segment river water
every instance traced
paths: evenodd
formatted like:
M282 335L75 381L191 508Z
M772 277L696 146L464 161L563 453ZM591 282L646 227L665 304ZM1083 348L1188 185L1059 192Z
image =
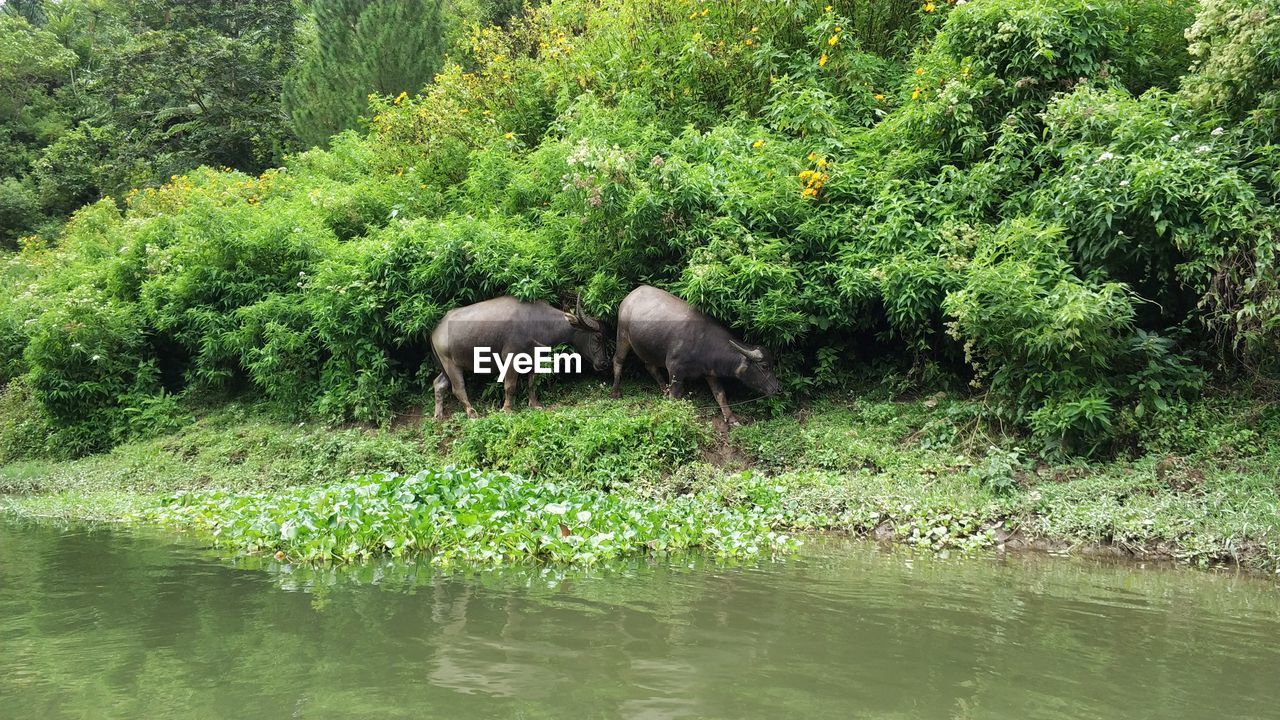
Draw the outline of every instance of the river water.
M1280 718L1280 586L1266 578L1179 569L1155 569L1035 556L942 559L863 544L821 542L794 558L729 568L690 560L643 563L588 573L535 569L439 573L426 566L400 563L314 571L265 561L235 563L169 536L98 527L33 523L0 516L0 718L639 718Z

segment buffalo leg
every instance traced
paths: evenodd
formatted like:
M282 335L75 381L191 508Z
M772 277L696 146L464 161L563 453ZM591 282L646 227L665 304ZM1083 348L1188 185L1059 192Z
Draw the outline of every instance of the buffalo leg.
M458 368L450 366L446 366L445 372L456 398L462 403L468 418L477 418L478 414L472 406L467 395L465 384L465 380L461 372Z
M668 384L663 378L661 370L657 365L651 364L646 364L646 368L648 371L658 384L664 395L668 394Z
M441 372L433 382L435 401L434 419L440 421L444 419L444 393L450 389L450 381L445 372Z
M620 389L623 369L625 361L630 349L629 339L624 333L619 333L616 351L613 360L613 386L609 397L616 399L621 397L621 391Z
M502 408L502 412L513 412L513 398L516 392L519 378L519 375L513 372L509 372L503 381L504 387L504 402Z
M726 394L718 378L714 376L708 375L706 379L708 385L719 406L725 421L728 426L737 426L741 424L729 408L726 399Z
M540 409L543 407L539 401L536 390L537 374L535 373L530 373L528 380L528 397L529 407Z
M667 388L667 396L674 399L681 399L684 395L684 384L683 380L677 378L675 374L673 373L669 384Z

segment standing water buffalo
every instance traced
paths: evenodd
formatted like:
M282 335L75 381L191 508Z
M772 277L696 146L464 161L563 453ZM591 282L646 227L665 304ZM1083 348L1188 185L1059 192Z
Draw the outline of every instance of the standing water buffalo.
M685 381L704 376L727 423L736 426L738 421L729 408L720 379L734 377L756 390L771 396L781 391L780 383L770 369L763 349L737 341L725 327L672 294L650 286L641 286L631 292L619 306L617 348L613 361L614 381L611 397L620 397L621 374L628 352L634 350L666 395L678 398L683 396ZM666 368L671 382L665 382L659 368Z
M519 375L528 372L529 407L540 407L535 390L536 375L528 369L518 370L510 364L519 356L531 356L539 349L569 344L599 372L607 368L607 356L601 322L582 313L579 302L573 312L561 311L544 302L523 302L509 295L450 310L431 333L433 351L443 370L433 383L435 394L435 419L443 419L444 393L451 388L470 418L478 416L466 394L464 371L475 371L476 349L486 356L493 355L494 364L513 369L504 378L504 411L510 411Z

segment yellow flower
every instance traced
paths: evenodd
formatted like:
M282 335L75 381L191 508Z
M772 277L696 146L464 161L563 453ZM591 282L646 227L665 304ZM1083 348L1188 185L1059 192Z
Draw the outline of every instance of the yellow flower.
M400 105L407 97L407 92L402 92L394 99L393 103L396 105Z
M838 43L839 37L838 35L832 35L828 41L828 46L834 46Z
M885 100L885 96L882 94L874 94L874 99L879 102L883 102Z
M709 9L706 7L704 7L701 12L700 14L702 17L706 17L709 13Z
M922 88L916 87L913 91L912 96L912 100L918 100L922 93Z
M833 6L831 5L827 5L824 10L824 11L829 13L833 10Z
M753 26L750 31L752 33L758 33L758 26Z
M745 40L745 44L748 46L752 46L753 45L753 41L750 37Z
M513 132L509 132L505 133L504 138L510 140L515 138L513 137L515 137Z
M694 19L698 17L698 15L697 11L694 11L694 12L690 14L689 19Z
M834 33L838 33L842 32L842 27L837 25L834 29Z
M810 152L807 156L807 159L811 162L816 160L818 156L814 152Z
M757 139L752 145L752 149L759 149L765 145L765 140L761 139Z
M819 67L823 67L827 64L828 58L826 53L822 53L818 61Z
M923 75L925 71L922 67L918 67L915 71L915 74L919 75Z
M931 2L926 2L923 7L924 12L931 13L935 11L935 5Z

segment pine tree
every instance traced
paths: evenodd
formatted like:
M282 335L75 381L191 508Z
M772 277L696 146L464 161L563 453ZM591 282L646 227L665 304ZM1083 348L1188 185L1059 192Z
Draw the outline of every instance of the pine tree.
M372 93L388 94L415 93L431 80L441 65L452 30L458 23L457 15L450 13L442 0L312 0L313 37L284 89L284 102L298 136L305 144L322 145L337 132L356 127L367 109L367 96Z

